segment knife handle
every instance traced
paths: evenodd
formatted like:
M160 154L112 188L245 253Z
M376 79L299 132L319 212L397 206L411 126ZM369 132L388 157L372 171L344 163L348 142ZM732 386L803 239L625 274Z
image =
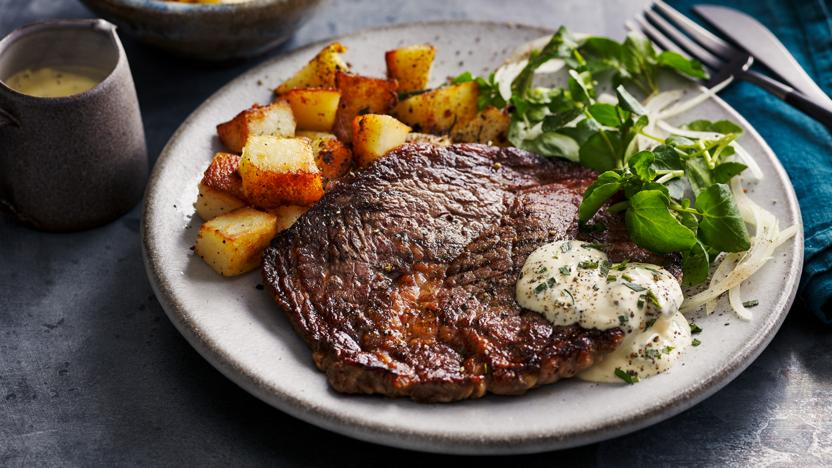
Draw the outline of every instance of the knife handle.
M803 112L825 126L828 130L832 131L832 106L827 102L819 102L782 83L767 76L750 70L741 73L740 77L770 92L795 108Z

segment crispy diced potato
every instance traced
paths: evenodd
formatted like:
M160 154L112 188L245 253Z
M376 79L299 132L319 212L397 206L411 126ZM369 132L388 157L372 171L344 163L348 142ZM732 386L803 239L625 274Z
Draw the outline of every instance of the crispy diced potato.
M307 138L312 141L319 139L334 139L338 138L334 134L329 132L311 131L297 131L295 137L302 137Z
M348 74L341 72L336 72L336 84L341 93L341 98L333 130L337 137L346 143L350 143L352 136L352 121L357 115L370 113L381 114L387 113L397 103L397 82L393 80L388 80Z
M411 129L391 116L375 114L368 114L355 117L353 121L353 148L357 162L362 168L380 158L389 151L405 143L407 136Z
M290 105L299 130L328 132L332 130L341 95L339 91L332 89L304 88L300 89L293 89L282 96Z
M499 146L504 146L508 144L507 135L511 118L507 112L493 107L487 107L473 118L459 126L455 126L451 134L452 140L456 142L471 142L489 144Z
M291 227L309 208L309 207L294 205L286 205L268 210L277 217L277 231L281 232Z
M335 75L337 71L347 71L349 67L339 55L347 51L346 47L341 44L336 42L326 46L311 60L300 70L293 76L284 82L275 89L275 93L280 94L285 93L296 88L331 88L335 87Z
M277 234L277 217L273 214L247 207L243 207L231 212L214 218L202 225L197 236L195 247L195 253L222 276L234 276L253 270L261 263L263 250L268 246L271 240Z
M348 172L352 166L352 151L332 134L324 133L319 133L316 137L310 139L315 159L316 164L325 182L339 178Z
M205 171L202 178L201 183L208 187L218 191L225 192L234 197L243 200L245 196L242 189L242 180L238 171L241 157L235 154L220 152L216 153L208 167Z
M409 143L429 143L434 145L443 146L447 146L452 144L451 139L446 135L435 135L422 133L412 132L407 135L406 142Z
M246 199L256 207L271 208L286 204L310 205L323 196L322 178L319 170L315 163L314 154L309 142L306 138L282 138L267 136L250 137L243 150L239 170Z
M217 216L225 214L242 207L245 206L245 202L233 196L226 192L214 189L201 182L197 185L199 190L197 200L195 206L197 214L205 221L212 219Z
M420 132L439 134L449 133L456 126L468 121L477 114L478 84L472 81L464 83L442 87L435 90L409 97L398 104L393 111L391 115Z
M399 85L398 91L405 92L427 89L431 70L436 50L432 45L424 44L404 47L385 52L388 78L397 80Z
M240 153L248 138L265 135L290 137L294 135L296 124L291 107L287 102L280 100L265 106L254 105L249 109L243 111L233 119L217 126L217 130L221 141L231 152Z

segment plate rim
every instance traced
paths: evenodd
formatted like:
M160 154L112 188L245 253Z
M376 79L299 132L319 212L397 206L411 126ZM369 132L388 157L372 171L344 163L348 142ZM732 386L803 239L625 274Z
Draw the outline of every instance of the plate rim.
M785 279L789 292L781 296L766 319L755 339L746 343L714 373L663 404L632 416L609 420L566 433L553 433L549 430L531 431L522 434L502 437L484 436L476 432L447 434L437 430L429 432L415 431L393 424L384 424L348 416L285 392L248 371L208 337L201 333L197 324L188 319L176 293L166 281L164 271L153 247L157 237L151 222L156 209L155 198L160 177L165 168L172 163L172 146L196 118L216 98L238 84L280 62L299 55L306 55L328 43L374 33L415 27L460 26L504 27L537 31L543 35L552 33L552 29L514 22L455 20L411 22L363 29L347 34L316 41L271 58L243 72L215 91L190 114L170 137L154 164L144 196L141 224L141 247L146 273L156 296L169 319L195 350L214 367L233 382L262 401L294 417L345 436L394 447L439 453L484 454L530 453L580 446L620 436L649 426L674 416L694 406L723 388L754 362L772 340L784 321L795 299L803 263L803 221L798 201L788 174L765 140L740 114L717 95L712 96L713 100L742 125L762 148L779 179L784 181L789 205L797 227L794 249L794 262Z

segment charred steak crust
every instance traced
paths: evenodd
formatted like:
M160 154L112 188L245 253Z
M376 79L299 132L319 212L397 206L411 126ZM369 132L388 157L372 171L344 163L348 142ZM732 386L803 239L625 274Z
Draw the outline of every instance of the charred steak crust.
M577 326L555 327L540 314L519 308L514 298L514 284L527 256L544 242L579 237L576 212L584 190L591 182L595 174L573 163L544 159L521 150L477 145L434 146L414 143L400 148L362 172L353 173L336 186L290 229L280 234L264 254L263 277L275 300L313 351L314 362L337 391L349 393L377 393L393 396L406 396L421 401L450 401L483 396L487 392L512 395L577 373L617 346L623 337L621 330L586 330ZM661 263L673 262L647 253L627 241L621 217L601 213L601 218L610 227L599 235L611 255Z

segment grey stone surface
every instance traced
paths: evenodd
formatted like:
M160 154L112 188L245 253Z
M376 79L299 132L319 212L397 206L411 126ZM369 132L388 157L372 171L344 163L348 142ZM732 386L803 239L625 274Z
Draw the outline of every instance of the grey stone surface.
M187 345L165 317L148 284L141 259L138 234L140 206L104 228L73 234L46 234L23 228L6 215L0 215L0 466L85 466L94 465L207 466L276 465L280 466L425 465L453 461L426 454L403 452L334 435L288 416L256 400L224 378ZM819 466L832 464L832 333L824 329L797 304L772 344L750 368L726 388L693 409L653 427L603 443L560 452L523 457L516 462L531 466L571 465L578 466L746 466L750 465ZM421 0L417 2L353 0L327 3L282 51L327 37L374 26L421 20L454 19L503 20L551 26L564 23L576 30L620 36L622 20L638 10L641 1L483 1ZM140 96L150 155L154 159L180 122L207 96L257 61L215 68L174 58L124 38ZM66 0L0 0L0 36L25 23L44 18L91 16L79 3ZM506 464L506 459L476 460L477 464Z

